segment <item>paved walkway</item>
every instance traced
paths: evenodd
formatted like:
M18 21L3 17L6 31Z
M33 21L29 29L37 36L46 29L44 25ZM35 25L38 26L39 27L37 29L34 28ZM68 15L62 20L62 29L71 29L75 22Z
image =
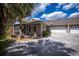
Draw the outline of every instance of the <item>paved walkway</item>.
M16 42L12 44L7 48L6 47L7 53L6 55L11 56L28 56L26 55L32 56L30 55L35 56L66 56L79 55L79 34L53 34L55 35L45 38L32 40L31 42Z

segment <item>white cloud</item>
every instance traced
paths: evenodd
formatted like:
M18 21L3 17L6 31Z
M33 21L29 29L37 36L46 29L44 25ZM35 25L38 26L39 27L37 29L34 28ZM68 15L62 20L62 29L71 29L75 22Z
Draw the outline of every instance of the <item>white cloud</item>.
M46 18L44 17L48 14L44 14L39 18Z
M68 18L78 18L79 16L79 12L74 12L76 13L72 13Z
M40 4L34 8L33 13L32 11L32 15L36 15L41 12L43 12L47 9L45 8L51 4L47 3L43 3L41 4Z
M56 5L56 8L60 8L61 6L67 4L65 3L59 3L57 7Z
M57 7L56 5L56 8L60 8L62 5L62 9L67 10L72 9L70 8L75 8L79 10L79 3L59 3Z
M70 3L63 6L64 11L65 10L68 10L75 7L77 4L75 3Z
M66 18L67 14L60 11L57 11L46 15L45 18L47 20L59 19L61 19Z
M79 11L79 3L77 3L76 7Z

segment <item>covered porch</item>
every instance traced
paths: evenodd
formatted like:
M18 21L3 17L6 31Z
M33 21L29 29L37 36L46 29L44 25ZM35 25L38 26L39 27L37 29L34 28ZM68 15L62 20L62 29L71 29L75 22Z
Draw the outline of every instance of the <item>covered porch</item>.
M39 24L23 24L22 34L27 35L33 36L35 34L38 36L42 35L41 34L41 25Z
M32 37L41 37L42 35L42 28L41 30L42 26L41 22L37 22L39 21L35 22L31 22L27 23L23 22L22 23L21 35L24 37L29 37L27 36ZM16 24L12 27L14 28L13 34L14 32L14 35L19 36L20 34L20 24Z

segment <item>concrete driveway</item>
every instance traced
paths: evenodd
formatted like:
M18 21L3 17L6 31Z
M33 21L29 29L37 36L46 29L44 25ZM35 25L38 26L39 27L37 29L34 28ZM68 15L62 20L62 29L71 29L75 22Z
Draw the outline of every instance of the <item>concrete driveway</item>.
M16 42L12 44L7 48L6 47L7 53L6 55L9 56L29 56L27 55L32 56L79 56L79 34L53 34L53 35L46 38L39 39L35 39L30 42L25 42L27 41L23 42Z
M79 34L78 33L68 34L62 34L54 33L52 36L48 37L49 39L57 42L61 42L65 44L65 46L73 49L77 52L72 55L78 55L79 57Z

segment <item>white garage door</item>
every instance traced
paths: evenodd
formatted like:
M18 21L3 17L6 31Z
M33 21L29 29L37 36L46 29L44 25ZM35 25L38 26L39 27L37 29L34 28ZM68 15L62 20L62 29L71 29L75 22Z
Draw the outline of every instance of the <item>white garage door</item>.
M76 29L70 29L70 33L79 33L79 29L77 28L78 29L74 28Z
M50 27L51 35L53 35L55 33L66 33L66 28L64 27Z

